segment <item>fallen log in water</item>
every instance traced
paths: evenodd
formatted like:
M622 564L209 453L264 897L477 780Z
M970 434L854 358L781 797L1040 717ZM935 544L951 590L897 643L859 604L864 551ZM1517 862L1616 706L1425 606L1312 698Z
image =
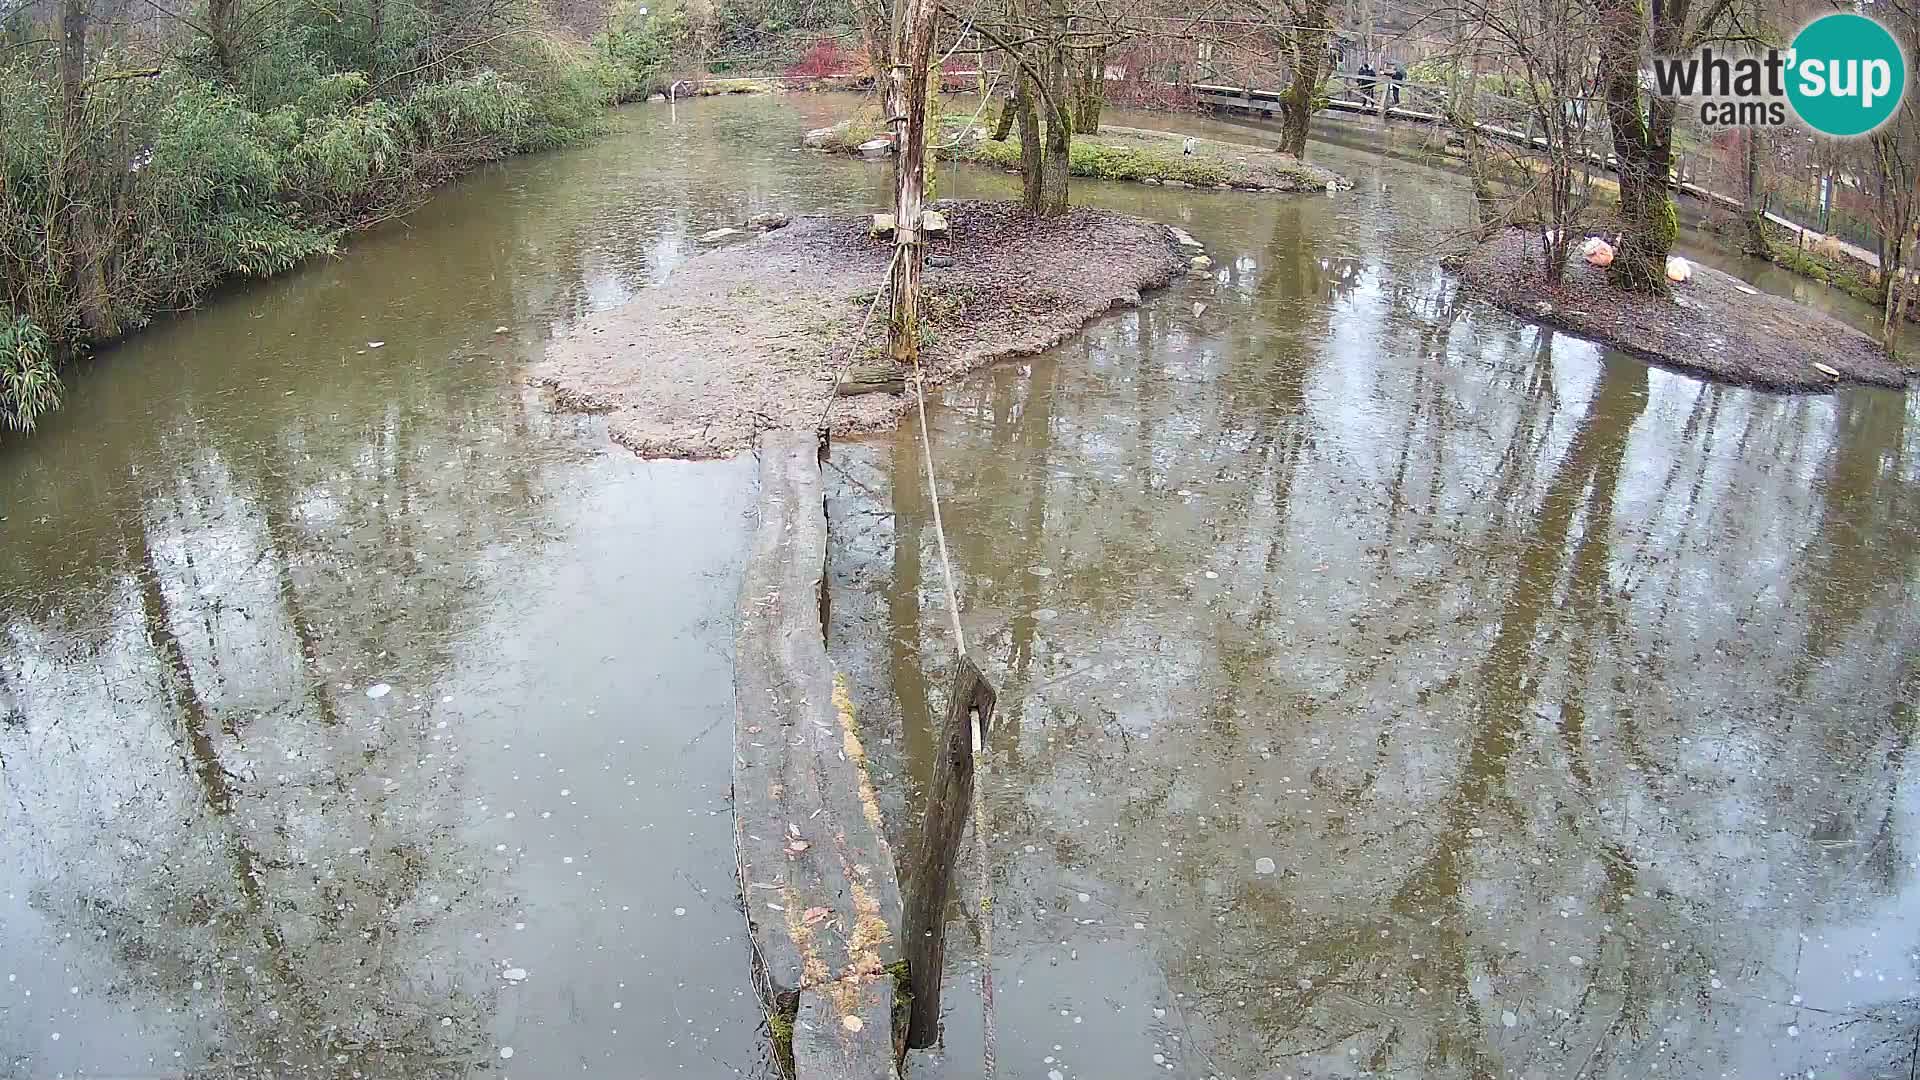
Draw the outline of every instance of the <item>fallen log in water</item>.
M883 833L849 699L826 655L822 618L827 533L817 434L782 429L761 435L759 522L742 580L735 666L736 710L734 796L737 865L753 952L754 976L784 1068L800 1080L892 1080L898 1076L893 1017L901 909L894 859Z

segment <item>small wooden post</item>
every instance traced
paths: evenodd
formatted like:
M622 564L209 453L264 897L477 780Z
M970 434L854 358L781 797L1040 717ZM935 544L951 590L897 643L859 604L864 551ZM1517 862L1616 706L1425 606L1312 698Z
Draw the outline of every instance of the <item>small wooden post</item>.
M977 715L983 742L987 735L998 695L970 656L959 656L927 801L927 807L910 858L911 872L906 880L902 943L912 997L907 1045L914 1048L932 1047L938 1036L944 957L945 909L972 802L975 771L972 737L973 718Z

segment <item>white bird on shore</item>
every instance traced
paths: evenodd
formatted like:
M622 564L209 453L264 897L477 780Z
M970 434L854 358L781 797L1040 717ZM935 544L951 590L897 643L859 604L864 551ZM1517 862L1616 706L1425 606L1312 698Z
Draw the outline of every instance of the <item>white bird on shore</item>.
M1689 261L1679 256L1670 255L1667 260L1666 275L1672 283L1689 283L1693 275L1693 270Z
M1197 139L1193 137L1188 137L1184 140L1183 147L1183 154L1190 156L1194 154L1197 148Z

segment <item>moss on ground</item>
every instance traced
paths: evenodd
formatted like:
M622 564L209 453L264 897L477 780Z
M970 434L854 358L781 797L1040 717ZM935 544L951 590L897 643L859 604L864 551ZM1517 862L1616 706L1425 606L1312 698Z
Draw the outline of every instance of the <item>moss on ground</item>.
M1117 181L1176 180L1198 186L1211 186L1231 182L1233 174L1224 164L1210 159L1100 144L1092 140L1097 137L1077 137L1070 146L1069 171L1071 176ZM1006 168L1020 168L1021 151L1017 143L983 140L978 144L958 154L959 159Z
M767 1021L776 1060L783 1076L790 1078L795 1077L795 1066L793 1042L795 1015L780 1010L768 1014Z
M1784 269L1837 289L1864 302L1877 305L1881 302L1880 287L1869 280L1867 267L1852 260L1833 259L1799 246L1790 238L1776 237L1772 247L1772 260Z

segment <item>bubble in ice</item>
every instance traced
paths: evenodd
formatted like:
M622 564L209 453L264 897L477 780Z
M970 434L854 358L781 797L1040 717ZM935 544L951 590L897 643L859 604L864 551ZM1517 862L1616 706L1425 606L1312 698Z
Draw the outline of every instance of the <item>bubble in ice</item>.
M1058 612L1050 608L1041 608L1033 611L1033 616L1037 621L1044 622L1052 621L1058 617Z
M1048 1080L1064 1080L1063 1074L1059 1070L1055 1069L1056 1070L1050 1070L1047 1075Z
M1254 867L1256 874L1265 875L1273 874L1277 869L1275 861L1272 858L1263 856L1256 860Z
M497 1053L502 1060L511 1059L514 1055L514 1049L510 1046L502 1046Z
M528 972L523 968L514 967L505 969L501 974L502 978L510 982L518 982L528 978Z
M1045 566L1031 566L1028 570L1032 575L1043 578L1051 576L1053 572L1051 569Z
M1582 956L1576 955L1571 955L1568 961L1575 967L1584 966L1585 960Z
M1518 1020L1517 1014L1511 1010L1504 1010L1501 1015L1501 1021L1504 1026L1509 1028L1516 1027Z
M1090 902L1091 898L1090 894L1085 892L1081 892L1076 895L1078 900L1083 903Z
M673 912L675 916L683 916L687 914L687 909L683 907L676 907Z
M1799 1028L1795 1025L1790 1025L1787 1029L1787 1034L1791 1037L1797 1037L1799 1034Z
M453 1026L453 1019L450 1017L442 1017L439 1024L444 1028Z
M391 685L384 683L376 683L366 688L365 693L368 698L377 700L386 696L391 692Z

